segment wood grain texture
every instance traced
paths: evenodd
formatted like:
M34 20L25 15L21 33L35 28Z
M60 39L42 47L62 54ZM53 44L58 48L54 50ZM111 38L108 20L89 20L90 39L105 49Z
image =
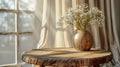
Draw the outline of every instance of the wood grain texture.
M22 56L22 60L28 63L32 64L41 65L41 67L48 66L52 65L53 66L55 67L59 65L60 66L61 64L61 67L75 67L86 66L90 66L94 65L95 66L100 64L109 62L112 58L111 52L104 51L98 50L82 51L75 50L74 48L53 48L49 49L51 48L47 49L49 48L45 48L43 49L36 49L28 51L25 51Z

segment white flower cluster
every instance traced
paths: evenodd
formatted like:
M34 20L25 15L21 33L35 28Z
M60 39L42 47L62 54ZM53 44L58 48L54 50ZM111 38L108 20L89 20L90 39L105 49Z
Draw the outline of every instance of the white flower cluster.
M76 28L77 29L82 30L86 30L90 25L91 24L95 24L96 23L98 25L102 25L103 20L104 22L104 17L103 12L99 10L99 9L95 7L91 8L89 8L87 4L81 4L83 5L79 5L74 8L70 8L66 13L66 14L59 19L60 22L63 22L74 25Z

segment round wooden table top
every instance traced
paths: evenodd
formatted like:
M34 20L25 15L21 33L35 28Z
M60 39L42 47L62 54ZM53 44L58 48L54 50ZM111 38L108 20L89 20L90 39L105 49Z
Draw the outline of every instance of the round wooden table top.
M63 64L67 66L70 65L74 65L75 67L84 66L88 66L100 64L109 62L112 58L112 56L111 52L109 52L101 50L97 50L83 51L76 50L73 48L45 48L43 49L34 49L29 51L25 51L22 55L22 60L26 62L31 64L42 65L47 65L45 66L50 65L56 65Z

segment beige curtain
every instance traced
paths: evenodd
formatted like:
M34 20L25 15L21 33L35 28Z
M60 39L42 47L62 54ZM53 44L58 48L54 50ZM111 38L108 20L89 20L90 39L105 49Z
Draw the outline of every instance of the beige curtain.
M41 14L42 18L40 30L40 34L39 39L40 37L38 44L37 43L37 48L43 48L48 47L46 48L51 48L55 45L52 44L54 44L55 36L54 37L55 33L55 24L56 26L55 19L55 0L42 0L44 1L40 0L41 3L42 1L43 5L39 4L41 5L38 5L43 7L43 9L39 9L42 11L42 16Z
M89 2L90 7L94 7L93 6L97 7L104 12L105 16L105 20L102 28L99 28L94 25L93 27L92 25L92 32L94 36L95 46L95 48L106 49L104 50L111 51L113 55L113 59L112 62L111 62L107 64L102 65L102 66L107 67L114 67L112 66L119 67L120 65L120 59L119 61L120 57L120 45L119 41L120 41L118 37L118 32L117 25L119 22L120 21L117 17L117 15L120 16L120 13L117 11L120 9L119 4L119 0L114 1L116 0L85 0Z
M42 12L42 19L39 36L39 41L37 45L37 48L51 48L68 47L72 47L73 45L73 37L74 35L72 27L68 27L64 24L62 24L59 22L58 21L59 17L65 14L65 11L71 7L76 7L74 6L78 5L82 3L86 3L89 4L89 7L97 7L104 12L105 16L105 20L102 28L100 28L95 25L91 26L91 31L94 37L94 47L98 49L103 49L109 51L111 51L113 55L113 61L106 64L100 66L105 67L114 67L112 66L119 67L120 65L120 46L119 39L120 35L118 36L118 32L120 32L119 30L120 20L119 18L120 14L119 0L41 0L43 4L43 8L40 10L44 10Z
M116 67L119 67L120 65L120 36L119 38L120 34L119 35L120 31L119 29L120 23L119 24L120 21L119 17L120 15L120 11L119 13L120 9L119 5L120 7L119 1L120 3L120 0L116 0L114 1L112 0L110 1L111 5L111 10L112 22L111 20L112 24L110 25L114 27L112 27L113 29L112 28L113 36L113 45L112 43L110 47L111 47L112 54L113 52L113 57L115 62L114 62ZM113 49L113 47L114 47L114 48Z
M67 47L72 47L73 43L73 35L72 31L73 31L71 27L66 27L65 24L62 24L59 22L58 21L61 16L64 15L65 11L69 8L72 7L72 0L43 0L43 13L41 27L40 35L40 39L37 45L37 48L52 48Z

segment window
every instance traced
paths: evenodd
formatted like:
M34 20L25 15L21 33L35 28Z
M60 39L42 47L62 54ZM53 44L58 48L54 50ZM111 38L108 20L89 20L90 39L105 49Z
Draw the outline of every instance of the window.
M21 55L21 54L23 51L33 49L35 47L36 47L34 43L34 35L33 37L34 25L35 21L36 21L34 12L36 5L36 0L0 0L0 65L4 65L13 64L17 65L18 64L22 64ZM31 66L25 65L22 67L28 67L26 66L30 67Z

